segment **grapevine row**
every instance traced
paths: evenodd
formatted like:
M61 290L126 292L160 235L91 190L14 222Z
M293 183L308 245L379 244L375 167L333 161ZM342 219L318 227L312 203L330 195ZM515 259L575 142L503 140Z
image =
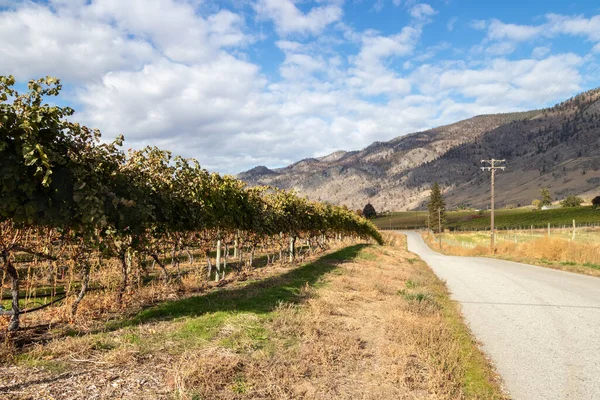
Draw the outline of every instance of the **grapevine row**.
M19 271L15 264L15 254L28 254L38 260L57 260L68 256L82 278L72 309L73 316L89 285L91 259L117 258L122 266L122 279L117 298L118 303L127 289L133 256L151 258L159 266L165 279L168 274L160 256L170 251L174 255L186 248L199 249L206 254L211 271L209 252L216 247L218 260L223 245L234 245L236 253L244 248L251 253L250 264L257 248L279 249L281 260L284 248L290 259L294 259L297 239L310 247L323 247L325 239L341 235L353 235L381 242L381 236L371 223L344 208L310 201L291 192L265 187L248 188L244 183L230 176L207 172L196 160L173 156L170 152L153 147L126 152L122 150L123 136L110 143L100 142L100 132L68 120L75 112L70 108L44 103L47 96L58 96L61 89L60 81L50 77L30 82L26 94L16 92L14 77L0 77L0 252L4 273L11 281L12 310L0 312L11 316L10 331L19 328ZM213 273L217 280L225 275L217 260Z

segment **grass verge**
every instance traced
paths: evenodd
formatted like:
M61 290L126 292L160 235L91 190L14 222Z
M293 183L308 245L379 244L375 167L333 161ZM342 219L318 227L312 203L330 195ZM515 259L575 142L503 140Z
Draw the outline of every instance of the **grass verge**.
M259 281L251 281L198 296L163 303L107 327L106 332L57 339L28 349L0 365L0 391L11 399L39 398L220 399L331 399L421 398L426 399L503 399L497 379L463 322L456 304L450 301L445 286L422 261L407 251L404 236L392 234L386 236L388 246L355 245Z
M441 250L436 239L431 233L424 233L423 237L430 247L447 255L466 256L482 256L496 258L571 272L600 277L600 242L579 242L557 237L549 237L529 238L525 241L516 242L506 241L497 242L495 255L489 249L489 235L476 232L471 233L443 233L444 242ZM470 245L466 247L460 245L466 243Z

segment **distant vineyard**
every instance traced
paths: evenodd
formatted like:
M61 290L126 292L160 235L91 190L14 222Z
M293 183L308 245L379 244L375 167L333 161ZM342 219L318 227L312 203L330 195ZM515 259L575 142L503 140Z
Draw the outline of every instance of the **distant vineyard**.
M577 225L600 224L600 211L595 210L591 207L564 208L547 210L518 209L504 210L496 210L495 225L497 229L516 229L543 228L550 224L555 227L572 225L574 219ZM476 211L453 211L447 213L447 222L446 227L451 230L485 230L490 228L490 211L485 211L481 214ZM372 222L381 229L410 229L427 227L427 212L420 211L414 212L407 212L395 213L377 218Z
M101 268L109 260L117 260L121 267L121 282L115 296L119 304L129 287L133 270L146 267L146 260L151 260L159 269L164 280L169 275L163 257L169 254L174 261L183 252L191 248L207 257L209 277L219 280L226 274L220 260L222 250L234 250L235 257L241 261L244 253L246 262L251 268L255 251L259 248L274 257L295 259L298 239L311 251L326 248L328 240L347 234L382 241L374 225L344 208L309 201L292 193L265 187L248 189L242 181L203 170L196 160L172 156L170 152L151 147L126 153L121 148L123 137L111 143L100 142L100 132L67 120L73 113L73 109L45 104L45 97L59 95L61 83L53 77L30 82L28 92L20 95L14 88L14 77L0 77L0 253L5 280L10 282L11 310L0 310L0 315L10 316L9 330L19 329L19 315L32 310L22 310L19 303L21 274L26 270L47 268L54 271L57 265L70 265L69 276L74 277L64 287L64 295L75 297L70 308L73 316L90 285L90 268ZM216 253L216 264L212 266L209 255Z

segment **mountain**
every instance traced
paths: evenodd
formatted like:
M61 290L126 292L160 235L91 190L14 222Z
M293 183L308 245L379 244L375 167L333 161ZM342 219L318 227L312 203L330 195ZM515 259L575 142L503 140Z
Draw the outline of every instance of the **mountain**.
M506 170L496 174L496 201L499 206L530 204L542 187L548 187L557 199L576 194L589 197L600 193L600 130L600 88L584 93L547 109L516 113L478 116L449 125L398 137L386 142L376 142L360 151L338 151L324 157L305 159L284 168L270 169L261 166L239 174L239 178L251 185L269 185L286 189L294 189L312 199L346 205L354 209L361 208L370 201L378 211L397 210L421 207L427 199L429 186L437 180L445 189L446 202L451 206L462 204L483 208L489 201L489 174L481 171L481 159L506 159Z

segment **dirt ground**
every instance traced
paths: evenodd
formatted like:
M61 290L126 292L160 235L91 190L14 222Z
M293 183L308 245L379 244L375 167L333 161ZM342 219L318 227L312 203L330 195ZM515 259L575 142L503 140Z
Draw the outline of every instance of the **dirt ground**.
M497 379L466 330L453 303L449 302L444 286L421 260L406 251L403 236L387 236L391 246L355 245L273 278L222 289L215 296L203 295L183 303L175 302L116 328L80 337L63 337L36 346L19 355L6 349L0 368L0 399L11 399L366 399L422 399L503 398ZM194 310L193 304L201 304L200 309Z

